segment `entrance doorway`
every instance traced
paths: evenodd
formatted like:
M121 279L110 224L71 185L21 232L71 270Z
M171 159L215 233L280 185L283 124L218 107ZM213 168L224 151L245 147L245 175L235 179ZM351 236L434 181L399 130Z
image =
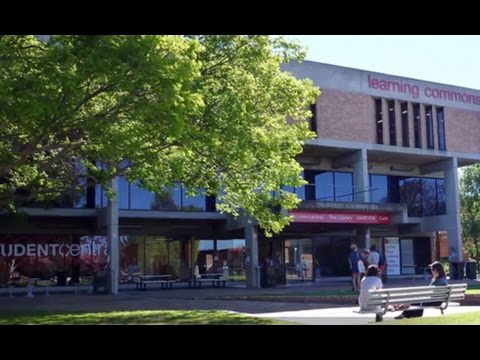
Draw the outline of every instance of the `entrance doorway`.
M312 239L299 239L297 240L285 240L285 245L284 250L285 258L286 280L291 281L312 281L314 276L314 268L312 248Z
M314 272L315 277L346 276L350 275L348 260L348 256L350 247L351 239L350 237L320 237L314 239L313 243L314 245L314 259L317 270Z

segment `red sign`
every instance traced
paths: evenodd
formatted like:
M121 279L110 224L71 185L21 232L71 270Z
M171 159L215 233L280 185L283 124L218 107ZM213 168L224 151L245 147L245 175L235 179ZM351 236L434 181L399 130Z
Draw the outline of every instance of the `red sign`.
M378 213L365 213L343 212L329 212L307 211L294 210L289 213L293 216L293 222L298 223L338 223L361 224L389 224L391 219L390 214Z

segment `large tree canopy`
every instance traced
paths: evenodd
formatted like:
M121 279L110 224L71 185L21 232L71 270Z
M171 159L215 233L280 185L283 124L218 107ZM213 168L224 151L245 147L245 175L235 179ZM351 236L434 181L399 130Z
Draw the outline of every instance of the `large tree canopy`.
M45 41L33 36L8 36L0 36L0 198L0 208L14 209L25 200L43 201L54 198L78 185L78 179L88 177L105 187L113 176L123 175L130 181L140 180L145 188L160 193L175 181L181 181L189 190L203 189L208 195L216 195L220 201L220 210L237 215L240 208L256 219L267 233L280 231L289 221L276 208L292 209L298 202L297 196L280 190L281 185L297 186L302 184L301 167L294 159L302 150L302 143L311 137L306 120L309 116L308 105L314 102L319 93L309 80L299 80L279 69L280 62L303 60L302 48L280 38L274 39L264 36L52 36Z
M460 178L460 191L461 213L461 217L463 241L464 248L470 256L480 262L480 164L474 165L464 169Z

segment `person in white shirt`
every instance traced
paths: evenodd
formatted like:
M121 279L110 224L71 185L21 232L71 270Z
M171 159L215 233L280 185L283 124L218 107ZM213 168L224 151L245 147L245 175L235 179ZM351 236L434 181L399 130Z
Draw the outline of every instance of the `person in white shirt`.
M368 261L369 265L374 265L378 267L380 258L380 254L377 252L375 244L370 247L370 253L368 257Z
M360 294L358 300L359 305L361 310L372 310L371 308L367 308L366 304L368 296L368 291L370 290L379 289L383 288L383 284L381 280L378 276L378 270L377 266L373 265L369 265L366 272L366 276L362 279L360 289Z

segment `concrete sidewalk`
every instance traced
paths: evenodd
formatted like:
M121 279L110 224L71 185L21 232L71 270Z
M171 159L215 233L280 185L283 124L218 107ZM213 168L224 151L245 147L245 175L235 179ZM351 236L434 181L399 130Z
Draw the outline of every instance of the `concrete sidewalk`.
M358 310L358 306L355 307L340 307L290 311L247 314L252 316L279 320L290 321L306 325L354 325L375 324L375 314L359 314L353 311ZM471 312L476 311L480 311L480 306L461 306L457 303L451 303L445 311L445 314L454 314ZM442 316L439 309L425 308L423 317L429 317ZM384 317L384 321L395 321L393 318L401 313L400 312L387 312Z

